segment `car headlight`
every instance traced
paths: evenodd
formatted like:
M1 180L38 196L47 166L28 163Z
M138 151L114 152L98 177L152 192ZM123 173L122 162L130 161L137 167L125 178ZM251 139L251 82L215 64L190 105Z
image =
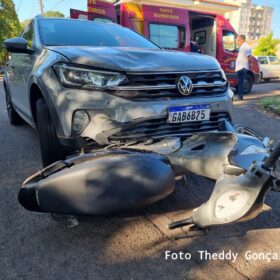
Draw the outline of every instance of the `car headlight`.
M128 78L124 74L116 72L111 72L95 70L66 65L67 64L58 64L53 66L62 84L67 87L91 88L105 88L117 86L123 82Z

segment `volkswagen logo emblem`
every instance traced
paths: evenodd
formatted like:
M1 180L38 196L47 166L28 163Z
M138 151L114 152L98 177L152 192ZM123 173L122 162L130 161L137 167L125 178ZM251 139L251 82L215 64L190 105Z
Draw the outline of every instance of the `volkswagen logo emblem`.
M191 80L188 76L181 76L178 81L177 84L177 88L180 94L185 95L190 95L192 92L193 88L193 84Z

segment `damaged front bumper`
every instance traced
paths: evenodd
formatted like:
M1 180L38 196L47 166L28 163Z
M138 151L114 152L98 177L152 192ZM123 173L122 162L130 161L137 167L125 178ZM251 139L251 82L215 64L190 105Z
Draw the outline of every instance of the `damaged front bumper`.
M72 146L72 145L83 148L92 142L100 146L110 145L116 143L128 143L134 141L143 141L150 138L164 138L168 136L188 137L194 133L201 132L218 130L218 123L224 120L231 122L232 104L233 92L228 88L219 93L211 92L206 95L197 95L194 93L187 97L174 93L172 97L158 98L155 96L142 99L127 98L116 95L119 93L103 90L104 91L64 88L59 82L52 71L42 76L42 83L47 84L48 92L46 95L49 98L48 105L51 114L55 113L52 117L55 125L60 123L61 127L57 127L56 130L61 143ZM198 106L204 104L210 107L210 119L202 121L177 123L168 123L167 121L170 107L187 106Z

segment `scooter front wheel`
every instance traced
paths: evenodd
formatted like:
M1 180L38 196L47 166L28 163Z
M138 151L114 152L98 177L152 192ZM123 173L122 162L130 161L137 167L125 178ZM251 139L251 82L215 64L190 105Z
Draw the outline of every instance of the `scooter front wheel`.
M247 135L258 138L259 140L263 141L265 137L260 133L247 126L245 126L241 124L237 124L234 126L236 133L241 134Z

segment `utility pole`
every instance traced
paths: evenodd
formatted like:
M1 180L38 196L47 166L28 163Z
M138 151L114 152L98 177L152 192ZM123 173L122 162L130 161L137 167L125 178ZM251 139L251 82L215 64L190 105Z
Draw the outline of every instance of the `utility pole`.
M43 14L44 12L44 5L43 0L39 0L40 8L40 13Z
M268 28L267 23L267 16L268 12L269 0L265 0L264 3L264 12L265 10L264 15L264 22L263 29L264 27L262 34L263 32L263 36L266 35L267 35L267 26Z

